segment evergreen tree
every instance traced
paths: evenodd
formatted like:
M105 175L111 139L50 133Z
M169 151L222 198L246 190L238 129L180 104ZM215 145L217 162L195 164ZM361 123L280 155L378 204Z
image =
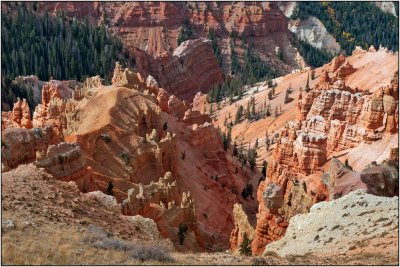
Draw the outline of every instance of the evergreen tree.
M244 232L243 236L243 240L241 244L240 243L240 248L239 250L241 255L251 256L252 252L251 251L251 241L248 237L246 232Z
M180 224L178 230L178 234L177 234L179 239L180 245L183 245L186 233L187 233L188 229L187 225L185 224Z
M82 82L87 76L101 75L106 83L110 83L116 60L128 67L134 67L134 60L130 58L128 52L122 45L121 41L107 32L104 26L91 26L86 22L80 22L61 15L51 16L47 13L40 15L32 10L28 10L25 4L20 2L6 2L7 9L2 9L1 23L2 47L2 77L7 76L13 79L19 75L37 75L40 80L47 80L51 78L62 80L75 79ZM18 12L11 12L7 10L18 10Z
M249 149L248 152L247 159L250 165L251 169L255 169L254 168L256 164L256 149L252 148L254 149Z
M267 163L264 159L262 166L263 166L262 169L262 173L264 177L266 177Z
M243 106L240 105L236 113L235 118L235 122L236 124L239 123L243 114Z
M255 100L256 99L252 98L251 113L251 117L254 117L256 115L255 108Z
M325 26L328 32L333 35L347 55L350 55L356 46L367 48L371 45L378 47L381 45L388 48L393 51L398 51L399 36L398 19L391 14L384 12L371 2L333 2L300 2L292 15L291 19L304 19L310 16L317 17ZM305 55L300 51L303 56Z
M212 49L213 47L214 54L217 58L218 63L221 68L222 66L222 59L221 52L220 48L218 44L217 35L214 29L215 28L210 28L208 34L208 39L211 40L212 44Z
M271 114L271 106L269 103L266 110L266 115L268 118Z
M246 117L249 121L251 119L250 106L250 101L248 101L247 104L246 115Z
M271 100L273 99L273 93L271 89L268 93L268 99Z
M234 141L233 152L233 156L236 156L237 158L238 154L238 150L236 140Z
M107 194L109 195L113 195L113 187L114 187L112 182L113 181L109 180L107 190Z
M196 37L191 27L191 25L188 20L185 20L180 30L177 40L177 45L179 46L181 43L190 39L195 39Z
M284 104L288 103L289 101L289 89L286 89L285 94L284 100Z
M309 76L307 73L307 80L305 88L305 92L309 92L311 90L309 84Z
M227 139L228 145L231 143L232 137L231 131L232 131L231 127L228 127Z

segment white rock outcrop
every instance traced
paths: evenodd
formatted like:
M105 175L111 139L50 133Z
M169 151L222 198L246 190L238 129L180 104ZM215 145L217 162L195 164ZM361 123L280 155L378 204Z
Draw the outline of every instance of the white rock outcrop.
M344 253L362 246L371 242L375 239L383 238L384 239L391 235L396 235L398 228L398 197L380 197L368 194L361 190L357 190L343 197L333 201L327 202L320 202L312 206L309 214L300 214L295 216L290 219L289 226L283 239L267 244L264 254L276 253L283 258L290 255L304 255L310 252L321 254L335 254Z
M336 55L340 52L341 48L339 43L335 39L326 29L322 22L318 19L311 16L304 20L298 20L290 21L288 25L288 29L292 32L297 35L300 40L305 41L314 47L319 49L323 49L332 54L332 55Z

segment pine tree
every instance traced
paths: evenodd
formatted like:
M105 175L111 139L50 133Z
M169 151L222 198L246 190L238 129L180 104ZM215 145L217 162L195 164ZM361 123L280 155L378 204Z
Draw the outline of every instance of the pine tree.
M255 108L255 100L256 99L252 98L251 113L251 117L254 117L256 115Z
M271 105L269 104L267 106L266 115L268 118L271 114Z
M109 180L107 190L107 194L109 195L113 195L113 187L114 187L112 182L113 181Z
M271 100L273 99L273 93L271 89L268 93L268 99Z
M227 135L224 133L222 133L221 137L223 145L224 150L227 151L228 146L228 142Z
M236 113L235 118L235 122L236 124L239 123L243 114L243 106L240 105Z
M246 117L249 121L251 119L250 106L250 101L248 101L247 104L246 115Z
M185 224L180 224L178 230L178 234L177 234L179 239L180 245L183 245L186 233L187 233L188 229L187 225Z
M232 137L232 133L231 135L232 130L231 127L228 127L227 139L228 145L231 143Z
M194 39L195 38L195 34L194 34L190 24L188 20L185 20L180 30L177 40L177 44L178 46L183 42L190 39Z
M252 252L251 251L251 241L248 237L247 233L245 231L243 235L243 240L241 244L240 243L240 248L239 250L241 255L251 256Z
M238 150L236 140L234 141L233 152L233 156L236 156L237 158L238 154Z
M262 169L262 173L264 177L266 177L267 163L264 159L262 166L263 166Z
M307 74L307 80L305 88L305 92L309 92L310 91L309 80L309 74Z
M267 82L268 88L272 88L273 87L273 83L271 79L270 80L269 78Z
M315 69L312 69L311 74L311 79L314 80L315 78Z
M253 149L249 149L248 152L247 159L250 165L251 169L255 169L254 168L256 164L256 151L253 147Z
M289 102L289 90L288 88L285 92L284 103L285 104Z

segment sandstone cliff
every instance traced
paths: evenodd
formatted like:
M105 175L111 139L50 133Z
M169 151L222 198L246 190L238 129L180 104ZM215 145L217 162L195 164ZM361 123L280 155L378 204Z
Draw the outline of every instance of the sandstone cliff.
M186 23L190 24L194 35L198 38L206 38L210 29L214 29L218 36L218 43L220 47L222 59L222 67L225 74L229 74L231 51L229 37L235 30L239 36L243 35L249 43L254 44L254 52L280 73L287 73L293 69L303 67L304 62L293 45L288 30L288 24L287 19L276 3L240 2L173 2L161 3L151 2L147 3L143 2L115 3L102 2L86 3L82 6L72 2L56 2L52 3L39 3L38 11L42 13L47 12L53 14L62 11L68 16L82 19L86 18L90 22L97 25L104 24L133 52L139 50L153 58L160 57L167 55L172 56L173 52L178 46L177 40L182 27ZM284 60L279 59L276 53L277 46L282 53ZM241 58L245 51L239 48L237 52ZM136 62L140 62L145 55L136 56ZM152 75L161 83L162 78ZM210 74L215 73L214 69L210 69ZM159 84L163 87L167 89L166 84ZM239 42L235 45L240 46Z
M223 75L211 46L211 41L204 39L197 39L184 42L176 48L173 54L163 54L155 58L137 49L135 52L138 71L146 75L150 74L158 81L159 85L165 89L170 93L175 95L181 99L191 101L197 92L207 92L216 84L223 82Z

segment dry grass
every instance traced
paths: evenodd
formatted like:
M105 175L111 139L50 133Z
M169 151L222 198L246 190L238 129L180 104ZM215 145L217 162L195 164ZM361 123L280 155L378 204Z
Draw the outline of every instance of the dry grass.
M53 226L48 226L39 228L30 226L23 228L17 227L16 229L3 232L2 239L2 263L5 265L121 265L137 265L141 264L148 265L161 265L166 263L158 261L151 260L143 262L132 258L132 252L114 249L108 249L96 248L82 241L82 238L85 234L85 230L75 227L71 227L60 229Z

